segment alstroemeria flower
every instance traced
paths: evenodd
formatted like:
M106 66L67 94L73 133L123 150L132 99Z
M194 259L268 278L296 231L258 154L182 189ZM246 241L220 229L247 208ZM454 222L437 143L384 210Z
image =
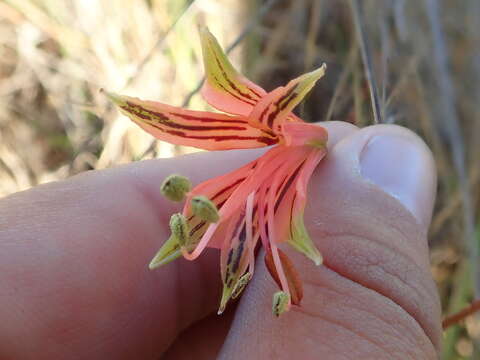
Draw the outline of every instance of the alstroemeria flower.
M307 185L314 169L326 153L327 132L324 128L306 123L291 112L325 72L326 65L290 81L287 85L268 92L239 74L230 63L213 35L206 29L202 29L201 34L206 80L201 93L207 102L224 113L188 110L156 102L108 93L109 98L118 105L121 111L145 130L157 138L175 144L209 150L244 149L275 145L259 158L228 174L206 181L189 190L189 180L179 176L170 176L162 186L162 192L172 200L186 199L182 214L173 214L170 224L172 234L151 262L150 269L165 264L182 255L189 260L194 260L208 247L220 249L223 290L219 312L223 311L228 301L239 295L254 273L255 251L260 240L265 252L265 263L281 290L274 294L273 312L278 316L293 304L299 305L302 297L302 287L300 279L287 255L279 247L286 243L311 259L318 265L322 263L322 257L309 237L303 219L307 196Z

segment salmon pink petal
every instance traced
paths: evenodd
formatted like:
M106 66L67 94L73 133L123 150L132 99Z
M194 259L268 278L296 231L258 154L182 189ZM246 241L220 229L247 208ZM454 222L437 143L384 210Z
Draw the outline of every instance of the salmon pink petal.
M268 151L257 160L257 164L248 179L239 186L231 196L231 197L220 211L221 215L225 217L231 217L239 208L239 204L238 199L245 199L250 194L257 191L272 178L272 174L276 174L279 169L285 164L289 157L298 158L300 153L304 153L305 150L298 147L294 147L288 148L284 146L277 146ZM262 203L261 199L258 199L257 203Z
M239 296L253 275L255 258L254 253L259 238L258 234L254 234L253 230L254 226L253 222L254 218L254 192L247 197L245 204L245 208L236 215L229 219L229 229L224 233L223 244L221 250L221 276L223 284L222 296L218 313L222 313L228 301Z
M257 159L232 172L209 180L199 184L190 191L187 197L183 212L184 215L187 219L190 230L190 242L196 246L205 233L210 224L206 221L192 214L191 201L195 196L204 196L214 203L217 209L221 210L225 203L230 198L232 194L249 176L257 164ZM224 224L221 224L216 231L208 243L208 247L221 248L226 230Z
M268 239L269 244L273 241L277 243L287 242L297 250L301 252L308 257L318 265L322 264L322 258L309 236L304 224L303 217L306 201L306 188L309 180L314 169L325 154L325 150L309 146L303 146L299 147L288 147L285 163L278 171L271 184L265 185L269 189L259 193L263 203L266 203L269 208L273 206L274 210L274 236L269 230ZM265 220L262 216L260 220L260 227L263 238L267 237L265 230ZM265 197L264 192L269 191L269 196L274 196L274 201L265 201ZM297 154L291 151L297 149ZM270 194L273 190L274 194Z
M224 53L215 37L211 34L207 28L202 28L200 32L206 80L201 92L205 100L211 105L219 110L232 114L248 116L260 98L266 94L265 90L252 82L237 72Z
M285 141L285 145L290 146L295 146L308 145L316 147L325 147L327 143L328 138L328 134L325 128L318 125L315 125L302 122L300 123L284 122L281 126L281 132Z
M229 222L229 227L221 251L221 274L223 285L223 289L219 312L222 313L226 305L233 293L240 279L245 272L250 263L250 255L256 244L247 242L247 234L245 212L244 210L236 216L231 218Z
M291 302L295 305L299 305L303 297L303 287L302 282L298 273L293 264L286 254L278 248L278 253L280 261L288 283L289 293L291 298ZM267 251L264 259L266 266L270 273L272 277L280 287L282 287L277 268L271 251Z
M289 197L286 201L286 205L279 213L286 210L290 219L286 222L289 224L288 233L288 243L294 248L312 260L317 266L323 262L323 258L311 239L304 224L304 211L307 199L306 196L306 189L313 171L321 160L325 155L326 151L317 150L313 150L302 167L295 185L295 191L293 197Z
M304 74L297 78L289 82L286 86L277 88L264 96L254 108L249 116L250 122L259 122L276 132L280 131L280 124L290 118L289 120L295 119L291 117L291 112L295 106L299 103L312 88L315 84L317 80L321 78L325 72L326 66L324 63L321 67L314 71Z
M218 113L188 110L152 101L143 101L136 98L107 93L108 97L117 105L124 114L150 134L159 139L173 144L190 146L207 150L220 150L254 148L263 147L277 143L278 139L271 131L251 126L246 118L241 116L230 116Z

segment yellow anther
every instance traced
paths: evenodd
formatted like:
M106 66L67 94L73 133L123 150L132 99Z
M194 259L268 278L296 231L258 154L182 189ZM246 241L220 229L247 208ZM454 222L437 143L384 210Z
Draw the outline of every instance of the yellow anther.
M188 178L176 174L174 174L169 176L165 179L161 185L160 190L162 194L168 199L172 201L179 202L183 201L185 197L185 194L189 192L191 188L191 183Z
M219 219L219 215L218 210L215 204L206 197L204 196L194 196L191 201L191 205L193 214L204 220L212 223L216 223Z

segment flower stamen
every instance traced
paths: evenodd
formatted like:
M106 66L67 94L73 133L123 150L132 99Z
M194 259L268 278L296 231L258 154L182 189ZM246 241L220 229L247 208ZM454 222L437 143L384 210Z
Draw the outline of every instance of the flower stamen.
M180 213L177 213L172 215L169 223L171 232L173 237L177 240L181 248L183 248L189 245L189 230L188 226L187 221L184 215Z
M189 192L191 188L191 184L190 180L186 177L180 175L172 174L165 179L160 186L160 190L163 196L164 196L171 201L177 202L181 202L185 199L185 195Z
M289 310L291 301L290 300L290 295L287 293L283 291L279 291L275 293L274 293L273 297L272 308L272 313L277 317L278 317L283 313Z
M205 196L196 196L192 198L191 203L192 213L196 216L203 220L207 221L211 223L215 223L219 221L220 218L218 210L215 204Z

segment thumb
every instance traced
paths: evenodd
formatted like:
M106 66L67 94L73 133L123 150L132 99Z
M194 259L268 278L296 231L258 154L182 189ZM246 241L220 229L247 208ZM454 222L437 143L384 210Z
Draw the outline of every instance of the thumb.
M440 310L438 296L429 271L427 233L434 201L436 181L434 162L428 148L415 134L401 127L389 125L377 125L355 132L335 145L312 179L309 191L310 198L306 213L306 223L311 236L324 257L324 265L316 267L300 255L289 252L304 282L304 297L301 307L294 307L278 319L271 315L271 300L275 287L261 260L254 279L244 295L221 353L220 359L289 359L295 357L301 359L374 359L378 358L401 359L435 359L440 345Z

